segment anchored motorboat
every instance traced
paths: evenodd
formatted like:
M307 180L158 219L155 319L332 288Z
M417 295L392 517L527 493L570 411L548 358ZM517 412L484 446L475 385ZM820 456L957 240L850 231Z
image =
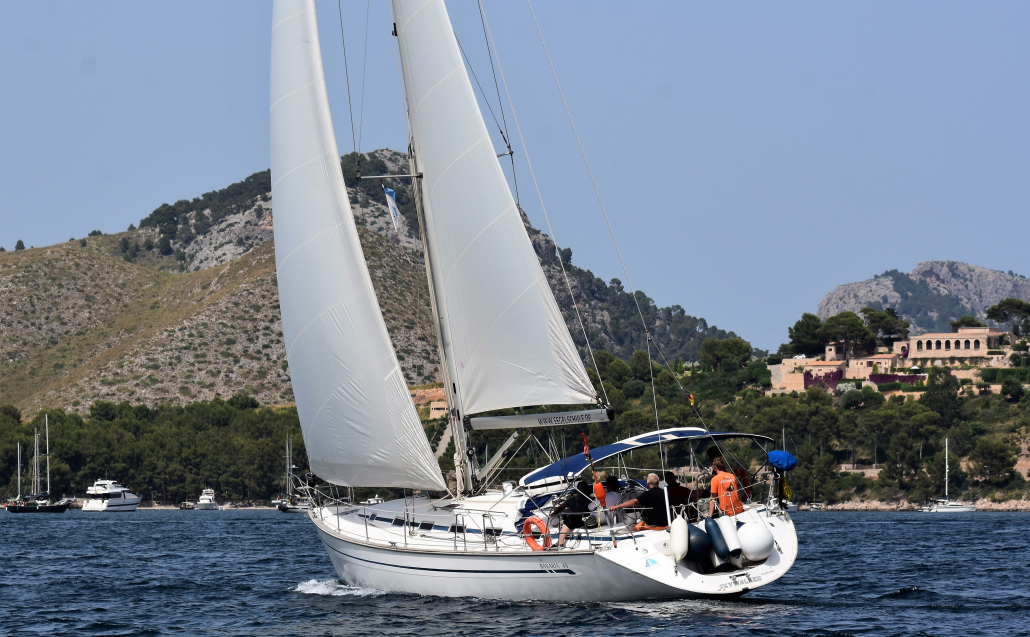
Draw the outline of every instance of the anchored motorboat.
M673 447L693 457L698 445L722 445L730 438L772 449L769 437L686 427L656 430L562 459L552 444L549 463L499 488L493 487L514 442L534 428L606 426L614 414L590 379L542 269L500 165L496 153L480 111L443 0L392 0L394 27L410 134L408 174L359 177L411 180L428 281L455 460L454 484L445 482L411 398L376 297L345 186L326 93L313 0L276 0L273 5L270 124L276 265L286 349L311 471L331 485L324 488L300 487L314 499L309 514L340 578L353 585L431 595L586 601L738 595L777 580L794 564L798 548L793 524L770 483L768 498L748 501L736 515L709 516L709 498L699 485L694 503L675 505L664 497L667 527L643 526L639 511L595 516L599 523L561 535L570 518L561 508L582 477L600 469L618 477L620 496L631 499L644 491L638 480L652 470L664 472ZM337 495L340 486L404 489L407 497L357 506ZM515 430L501 448L481 466L470 436L481 428ZM658 462L647 471L626 461L635 451L654 455ZM605 508L596 483L594 506Z
M215 497L215 493L213 489L204 489L200 497L194 507L197 510L218 510L219 506Z
M112 480L96 480L93 486L87 488L87 498L84 502L82 510L96 512L128 512L135 511L139 506L141 498L133 493L127 488Z

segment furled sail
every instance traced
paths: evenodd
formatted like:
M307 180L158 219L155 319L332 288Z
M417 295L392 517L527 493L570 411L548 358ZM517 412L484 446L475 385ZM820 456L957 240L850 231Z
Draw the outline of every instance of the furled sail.
M313 0L275 0L273 7L270 119L275 248L284 337L296 401L312 472L339 485L440 489L446 488L409 394L385 326L360 245L341 170L326 93Z
M422 204L429 261L444 351L452 374L457 378L460 407L468 414L510 407L546 404L579 404L596 402L596 396L544 275L503 174L473 92L443 0L393 0L393 5L417 169L422 175Z

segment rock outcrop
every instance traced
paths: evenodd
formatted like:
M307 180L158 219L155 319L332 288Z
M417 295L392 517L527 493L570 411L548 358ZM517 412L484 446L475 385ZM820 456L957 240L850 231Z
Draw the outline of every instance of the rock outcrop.
M1006 273L955 261L923 261L906 275L893 269L869 280L837 286L819 302L817 313L823 319L843 311L859 311L866 306L877 308L892 307L911 323L913 334L935 331L950 331L949 323L963 315L971 315L984 321L987 308L1006 298L1012 297L1030 301L1030 279L1010 272Z

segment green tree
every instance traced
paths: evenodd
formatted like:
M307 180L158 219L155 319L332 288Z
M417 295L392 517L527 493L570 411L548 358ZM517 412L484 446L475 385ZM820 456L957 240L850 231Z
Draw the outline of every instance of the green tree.
M795 323L793 327L788 328L791 355L798 354L803 354L809 357L817 356L823 352L826 342L821 333L822 323L818 316L810 313L804 313L799 321ZM781 353L785 347L781 346Z
M1018 458L1014 449L1004 441L985 436L979 439L969 457L972 475L987 485L998 487L1002 487L1008 484L1014 477L1014 468Z
M1003 381L1001 389L1001 394L1007 397L1009 401L1016 403L1020 401L1024 394L1024 390L1021 382L1015 378L1009 377Z
M985 327L986 325L974 317L967 315L963 315L959 319L950 322L952 332L958 332L959 328L966 327Z
M161 237L158 243L158 249L160 254L165 256L173 254L173 248L172 248L170 240L168 236L161 236Z
M15 245L15 251L25 250L25 246L24 242L20 239L18 239Z
M898 433L891 437L886 448L886 457L883 468L880 472L879 477L886 482L891 482L901 490L905 490L913 484L919 476L921 465L919 455L912 441L906 433Z
M1025 335L1030 329L1030 303L1017 298L1008 298L987 309L986 317L998 323L1011 325L1015 336Z
M737 337L723 339L708 338L703 342L699 355L699 360L714 370L731 371L737 371L746 366L752 355L752 346L746 341Z
M867 325L882 345L890 348L896 340L903 340L907 338L909 333L909 322L901 318L895 309L887 308L881 311L866 306L861 312L865 319Z
M960 384L958 379L954 377L945 369L934 367L929 371L926 384L928 388L919 399L919 403L940 415L940 427L949 428L961 416L962 401L958 394Z
M853 355L854 346L860 346L864 349L870 350L875 349L876 337L857 314L849 311L845 311L829 318L820 329L819 333L825 342L839 341L843 344L845 359Z

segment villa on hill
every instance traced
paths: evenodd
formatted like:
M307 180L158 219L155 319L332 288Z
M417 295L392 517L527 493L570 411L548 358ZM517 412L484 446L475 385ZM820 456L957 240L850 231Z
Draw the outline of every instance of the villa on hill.
M886 375L904 374L908 378L926 378L920 372L929 367L952 367L952 375L972 380L983 369L1012 368L1012 355L1015 350L1025 351L1025 345L1013 346L1017 339L1011 331L1002 331L995 327L961 327L954 333L925 333L894 342L892 348L878 347L876 352L866 352L856 346L851 347L851 356L845 356L843 343L833 342L826 345L823 356L816 358L791 358L770 366L772 387L769 393L777 394L803 391L810 386L822 384L833 390L841 381L862 381L870 384L883 383Z

